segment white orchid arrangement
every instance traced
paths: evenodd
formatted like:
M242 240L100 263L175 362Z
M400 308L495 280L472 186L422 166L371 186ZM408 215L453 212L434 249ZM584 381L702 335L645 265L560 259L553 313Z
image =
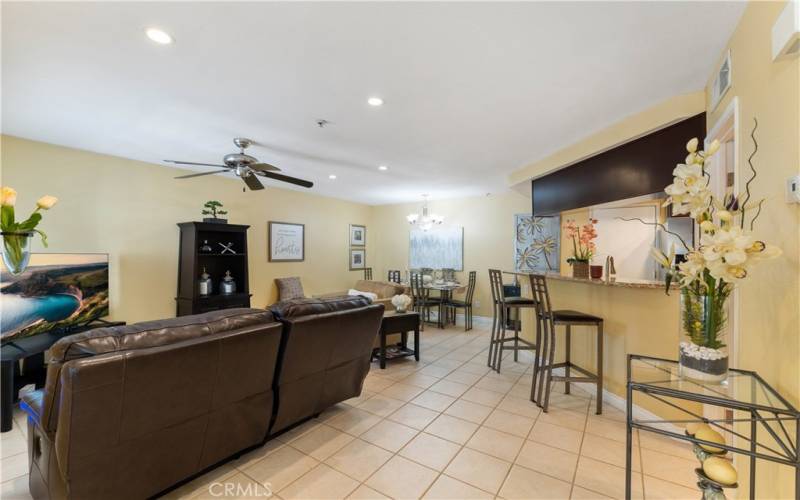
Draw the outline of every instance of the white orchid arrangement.
M706 165L719 148L719 141L713 141L706 151L698 151L698 138L693 138L686 145L688 155L683 164L678 164L673 172L673 183L664 189L668 197L663 206L672 206L673 214L687 214L695 220L700 230L699 246L692 248L678 237L688 252L684 262L674 265L675 250L673 246L668 257L654 247L652 253L656 261L666 269L666 292L668 293L672 282L677 282L683 294L704 298L705 310L687 311L683 321L685 330L695 344L716 349L724 346L716 336L726 321L724 305L735 284L747 277L752 266L765 259L774 258L781 254L781 249L754 238L751 233L755 221L758 217L764 200L751 204L750 185L757 175L751 161L758 147L752 134L756 149L748 160L752 172L744 193L738 196L730 195L721 200L714 197L710 188L710 177L706 170Z

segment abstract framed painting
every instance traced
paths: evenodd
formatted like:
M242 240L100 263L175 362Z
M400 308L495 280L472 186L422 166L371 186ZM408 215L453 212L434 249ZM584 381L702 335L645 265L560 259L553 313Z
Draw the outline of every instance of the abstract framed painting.
M457 271L463 271L464 249L463 243L464 237L464 231L462 226L442 226L426 231L419 228L414 228L410 231L409 254L409 268L414 269L426 268L437 269L453 269Z

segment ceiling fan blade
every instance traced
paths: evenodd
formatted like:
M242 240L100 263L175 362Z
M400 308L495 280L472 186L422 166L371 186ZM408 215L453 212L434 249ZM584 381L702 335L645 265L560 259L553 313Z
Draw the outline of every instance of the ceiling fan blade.
M214 171L199 173L186 175L175 177L175 179L181 179L190 178L208 175L211 175L219 173L227 172L230 170L226 169L221 169L223 170L218 170Z
M255 175L243 175L242 179L248 187L252 190L260 190L264 189L263 184L259 181Z
M281 171L281 169L277 167L270 164L264 163L254 163L256 164L252 164L248 165L250 169L261 171Z
M312 182L296 178L281 174L273 173L275 172L257 171L259 175L280 181L290 183L304 187L309 188L313 186Z
M225 165L215 164L200 163L170 160L163 160L163 161L172 163L176 164L185 165L205 166L220 167L226 167Z

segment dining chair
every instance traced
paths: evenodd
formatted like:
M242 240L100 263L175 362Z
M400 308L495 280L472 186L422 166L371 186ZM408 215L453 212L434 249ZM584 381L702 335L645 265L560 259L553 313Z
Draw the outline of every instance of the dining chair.
M429 297L429 290L424 286L423 275L418 273L412 273L410 277L410 285L412 296L412 306L414 310L420 313L420 318L421 328L424 332L424 326L426 322L431 322L430 317L431 308L435 306L440 308L439 317L439 324L441 324L441 301L437 299L433 299Z
M442 274L442 279L446 281L455 281L455 269L449 268L444 268L441 270Z
M401 281L401 271L399 270L389 270L388 273L388 281L391 282L396 283L400 283Z
M452 309L453 313L454 320L456 316L456 309L460 308L464 309L465 332L472 329L472 314L473 316L472 304L476 281L476 271L470 271L469 274L467 289L463 300L450 299L445 304L446 316L448 311Z
M514 361L518 361L518 350L534 350L538 354L539 338L534 344L520 336L520 309L525 308L536 308L536 303L534 299L519 297L507 297L504 290L502 270L489 269L489 275L494 309L492 330L487 365L499 373L501 368L503 351L511 349L514 353ZM509 317L513 318L513 336L506 337ZM513 346L506 346L508 342L513 342Z
M364 280L371 281L372 279L372 268L370 267L366 267L368 268L364 268Z

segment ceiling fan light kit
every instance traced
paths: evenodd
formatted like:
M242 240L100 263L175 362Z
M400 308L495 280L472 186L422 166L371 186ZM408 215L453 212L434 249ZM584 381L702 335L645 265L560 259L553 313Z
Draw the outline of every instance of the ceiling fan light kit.
M312 182L278 173L281 169L267 163L258 162L258 159L244 152L252 143L251 139L241 138L234 138L233 142L239 148L239 152L227 154L223 158L223 164L213 164L172 160L163 160L167 162L180 165L219 167L222 169L211 171L174 177L178 179L183 179L228 172L232 172L243 180L250 190L261 190L265 188L256 176L262 176L275 180L309 188L313 186Z

